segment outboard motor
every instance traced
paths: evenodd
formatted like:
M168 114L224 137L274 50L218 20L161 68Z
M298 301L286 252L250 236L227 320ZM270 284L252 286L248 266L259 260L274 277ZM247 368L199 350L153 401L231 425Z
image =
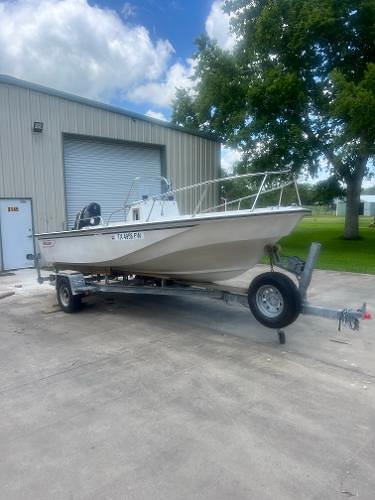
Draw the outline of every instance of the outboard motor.
M77 213L74 226L74 230L80 229L84 227L91 226L95 226L101 223L101 208L98 203L92 202L81 210L81 211Z

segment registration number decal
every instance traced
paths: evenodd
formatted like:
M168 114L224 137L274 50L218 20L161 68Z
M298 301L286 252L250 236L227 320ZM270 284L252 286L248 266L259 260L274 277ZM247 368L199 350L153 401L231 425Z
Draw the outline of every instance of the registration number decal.
M140 240L144 239L144 232L142 232L136 231L138 232L133 232L117 233L112 235L112 239L115 240L127 241L130 240Z

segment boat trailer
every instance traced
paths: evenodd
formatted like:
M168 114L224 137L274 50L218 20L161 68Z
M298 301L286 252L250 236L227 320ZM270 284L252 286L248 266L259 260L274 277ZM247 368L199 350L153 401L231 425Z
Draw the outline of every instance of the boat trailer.
M299 258L281 256L279 245L269 245L264 249L270 260L271 271L256 276L249 286L248 290L217 284L195 283L148 277L129 275L118 276L98 275L85 276L82 272L57 270L46 278L41 275L39 256L29 255L34 260L37 271L39 284L47 281L56 287L58 303L63 311L69 313L79 311L82 298L89 295L101 293L185 296L202 296L223 301L228 304L240 304L249 308L257 320L262 324L277 331L280 344L285 344L286 338L284 328L291 324L302 314L317 316L337 320L339 331L344 326L358 331L361 319L371 319L371 314L367 311L365 302L359 309L335 308L311 304L307 298L307 292L311 281L314 268L320 252L321 244L312 242L306 262ZM275 266L292 274L296 278L298 286L285 274L274 271Z

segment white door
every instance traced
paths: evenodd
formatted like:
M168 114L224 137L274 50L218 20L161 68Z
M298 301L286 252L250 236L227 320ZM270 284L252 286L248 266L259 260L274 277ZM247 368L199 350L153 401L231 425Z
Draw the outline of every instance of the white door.
M34 254L31 205L31 200L19 199L4 199L0 201L0 228L2 252L2 257L4 270L27 268L34 266L33 261L27 260L27 254Z

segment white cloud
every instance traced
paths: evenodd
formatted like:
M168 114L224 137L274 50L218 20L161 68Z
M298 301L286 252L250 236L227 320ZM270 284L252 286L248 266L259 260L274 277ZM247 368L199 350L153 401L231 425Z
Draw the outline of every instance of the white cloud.
M233 171L233 167L235 163L241 160L241 153L237 150L227 148L223 146L222 145L221 152L221 165L224 171L228 173L234 172Z
M0 72L90 98L107 101L125 98L136 103L147 103L151 106L170 107L178 87L193 90L192 77L196 63L191 59L170 64L174 49L168 40L152 40L146 27L129 22L136 12L132 1L125 1L120 14L112 10L89 4L87 0L17 0L6 2L0 0ZM234 40L229 31L229 16L222 11L222 1L215 0L206 22L206 30L209 36L216 39L223 48L232 48Z
M167 71L162 81L155 81L142 84L128 92L127 97L134 102L141 103L147 102L162 107L169 107L174 99L177 88L183 88L193 92L194 83L191 79L194 73L197 62L192 59L187 59L184 64L178 63L173 64ZM228 50L232 49L235 43L235 37L230 33L229 22L231 17L222 10L224 1L220 0L215 0L212 4L210 12L205 22L206 31L209 37L216 40L221 48Z
M176 63L171 66L168 70L162 82L151 82L141 85L130 91L127 95L128 98L135 102L148 102L161 107L166 107L170 106L172 101L175 96L177 87L178 88L192 89L193 83L191 79L190 79L194 72L195 61L188 59L186 64Z
M132 4L129 2L125 2L121 10L121 12L125 18L129 18L135 16L136 12L136 7Z
M223 11L224 0L214 0L209 14L206 20L205 26L207 34L210 38L216 40L218 44L221 48L226 50L230 50L234 47L235 41L235 37L230 31L230 15Z
M162 81L154 81L142 84L127 93L127 97L131 100L137 103L150 103L162 107L169 107L174 99L177 88L183 88L187 90L193 91L194 83L191 79L194 73L197 62L192 59L187 59L185 63L175 63L168 69ZM209 37L216 40L221 48L228 50L232 49L235 43L235 37L230 33L229 22L231 17L222 10L224 1L220 0L215 0L212 4L210 12L206 20L206 31Z
M165 115L161 112L154 111L150 109L145 114L150 117L153 118L165 121L169 121L168 120Z
M122 92L127 92L145 82L157 80L165 74L173 48L167 40L152 41L148 31L142 26L126 24L114 11L90 5L86 0L17 0L0 4L0 72L88 97L105 100L109 100Z

